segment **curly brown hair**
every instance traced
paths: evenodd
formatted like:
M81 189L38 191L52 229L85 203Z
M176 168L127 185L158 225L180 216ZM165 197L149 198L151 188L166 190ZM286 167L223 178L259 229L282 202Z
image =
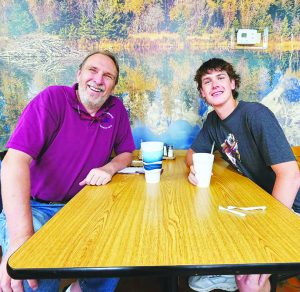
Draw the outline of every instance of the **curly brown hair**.
M202 64L198 69L194 78L194 80L197 84L197 88L199 92L202 88L202 77L207 74L211 71L226 71L230 79L235 81L235 89L232 90L232 94L235 100L238 96L238 92L235 90L239 88L241 79L239 74L236 73L232 65L224 60L219 58L212 58Z

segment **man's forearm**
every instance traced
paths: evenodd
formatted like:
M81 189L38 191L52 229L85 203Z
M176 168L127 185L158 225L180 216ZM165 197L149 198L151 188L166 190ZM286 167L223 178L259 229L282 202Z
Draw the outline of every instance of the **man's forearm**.
M23 154L18 153L13 150L9 150L3 162L1 172L2 196L5 215L7 219L8 229L10 240L10 245L20 245L34 233L33 228L30 201L30 174L29 165L31 160L28 156L24 158Z
M294 179L276 178L272 194L274 198L275 198L289 208L291 208L295 199L296 196L299 189L299 183Z
M118 171L126 167L131 164L133 157L133 153L129 152L125 152L116 156L107 164L102 167L102 169L108 172L112 175L113 175Z
M300 186L300 175L297 163L292 161L293 162L282 163L281 165L284 167L279 168L280 164L276 166L272 166L272 167L276 174L276 178L272 193L273 197L280 201L282 203L289 208L293 207L292 206Z

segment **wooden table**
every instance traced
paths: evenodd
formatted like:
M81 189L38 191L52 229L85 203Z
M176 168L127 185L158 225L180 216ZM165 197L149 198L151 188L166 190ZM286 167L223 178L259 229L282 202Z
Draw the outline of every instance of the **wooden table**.
M108 185L99 187L86 187L40 230L9 258L8 273L15 278L56 278L154 275L167 276L202 274L276 273L294 271L300 271L300 218L247 178L240 175L219 157L215 159L210 189L201 189L187 182L187 171L183 157L178 157L174 160L163 161L164 171L159 184L146 184L143 175L116 175ZM219 205L254 206L267 205L266 211L249 211L244 218L218 209Z

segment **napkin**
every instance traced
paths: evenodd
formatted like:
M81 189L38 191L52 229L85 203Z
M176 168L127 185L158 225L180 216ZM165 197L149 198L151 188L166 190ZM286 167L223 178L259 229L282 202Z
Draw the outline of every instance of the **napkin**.
M119 171L118 172L118 173L125 174L140 174L144 173L144 168L142 167L127 167Z
M229 206L225 207L221 206L219 206L219 210L226 211L235 214L239 216L243 217L247 216L245 215L247 214L239 211L237 211L233 209L238 209L244 211L248 211L259 210L264 211L266 208L266 206L259 206L247 207Z

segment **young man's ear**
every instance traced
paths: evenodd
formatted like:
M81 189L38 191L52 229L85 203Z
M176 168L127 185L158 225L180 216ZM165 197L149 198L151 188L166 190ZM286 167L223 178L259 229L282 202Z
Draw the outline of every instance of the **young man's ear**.
M235 85L235 81L233 78L231 81L231 88L233 91L236 87Z
M201 87L200 89L200 93L203 99L204 98L205 100L205 94L203 90L202 89Z

